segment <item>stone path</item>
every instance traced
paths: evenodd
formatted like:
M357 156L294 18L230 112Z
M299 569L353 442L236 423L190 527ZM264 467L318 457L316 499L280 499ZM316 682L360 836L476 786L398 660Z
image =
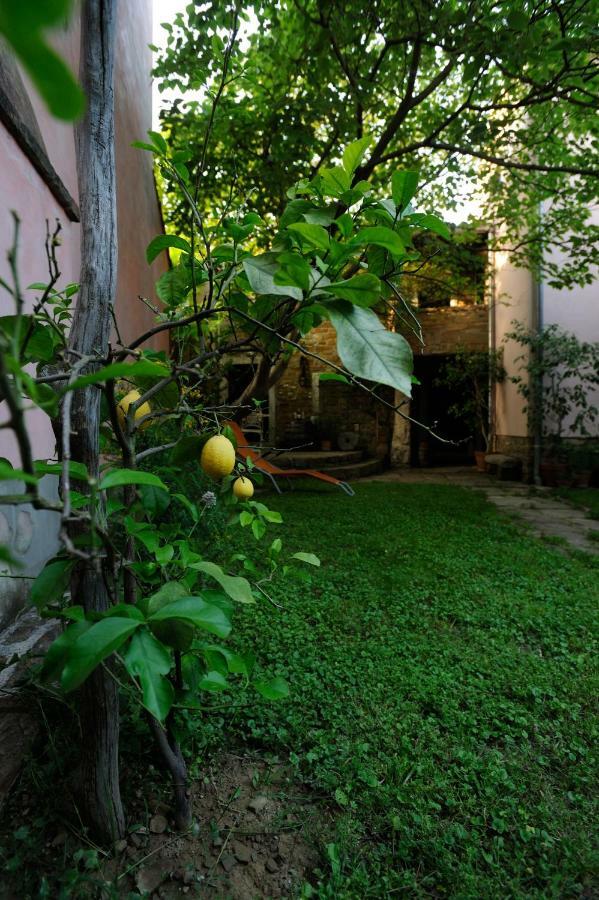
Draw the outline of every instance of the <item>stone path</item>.
M599 554L599 542L588 537L590 531L599 531L599 521L589 518L586 512L552 496L550 488L538 488L516 482L502 482L493 477L480 473L472 467L438 467L440 468L394 470L367 480L401 483L452 484L482 490L490 501L501 510L526 522L538 536L563 539L572 547L593 554Z

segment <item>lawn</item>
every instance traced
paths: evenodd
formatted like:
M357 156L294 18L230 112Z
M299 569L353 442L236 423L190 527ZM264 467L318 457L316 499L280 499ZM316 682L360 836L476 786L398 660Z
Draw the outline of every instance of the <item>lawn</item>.
M283 514L283 526L272 525L265 542L280 533L286 553L311 550L322 559L309 585L287 581L272 588L272 597L284 610L265 603L238 609L231 643L256 653L260 675L283 675L292 687L289 698L270 703L236 691L228 708L224 694L203 695L213 713L186 719L190 767L199 788L225 750L241 759L263 759L291 767L290 794L309 794L310 826L301 836L319 847L320 865L306 873L300 896L338 900L393 897L512 898L592 897L599 890L592 824L596 819L597 656L597 567L590 556L564 556L501 516L481 495L455 486L358 484L355 497L307 486L282 497L261 497ZM88 843L54 849L57 798L45 788L56 780L54 737L37 763L29 764L3 818L0 842L16 896L92 897L86 879L96 879L97 853ZM122 754L124 799L134 822L145 822L147 797L158 792L152 745L145 724L128 715L124 721ZM117 866L138 867L151 855L144 844L132 862L127 854ZM216 825L198 807L200 844ZM140 896L104 888L104 897ZM215 510L215 538L223 514ZM77 764L67 753L63 767Z
M302 779L316 786L336 815L333 833L323 827L322 844L328 844L316 893L323 897L445 896L458 897L573 897L592 894L594 800L597 674L593 640L597 638L597 571L590 560L565 558L509 523L478 495L457 487L377 484L359 485L354 499L307 489L268 502L283 513L286 548L316 551L322 561L310 587L283 588L273 596L286 607L281 613L266 603L250 615L239 615L236 631L243 645L260 643L270 671L284 674L292 686L291 698L236 715L228 731L233 740L290 757Z

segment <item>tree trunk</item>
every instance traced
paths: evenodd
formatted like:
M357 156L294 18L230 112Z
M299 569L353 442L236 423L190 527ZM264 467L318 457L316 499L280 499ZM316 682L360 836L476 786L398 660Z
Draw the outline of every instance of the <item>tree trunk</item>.
M82 355L106 356L108 349L111 321L111 309L115 292L117 257L114 140L114 109L113 82L116 0L84 0L81 12L81 48L80 79L87 98L87 111L76 131L77 166L81 217L81 285L69 341L70 349ZM123 835L125 824L120 795L118 767L119 711L117 685L104 668L99 668L85 683L81 692L81 813L97 838L108 843ZM73 401L71 451L72 459L86 464L91 477L97 477L99 469L99 438L100 392L93 387L76 393ZM76 567L72 585L73 603L82 603L87 611L107 609L109 600L99 560L91 560Z

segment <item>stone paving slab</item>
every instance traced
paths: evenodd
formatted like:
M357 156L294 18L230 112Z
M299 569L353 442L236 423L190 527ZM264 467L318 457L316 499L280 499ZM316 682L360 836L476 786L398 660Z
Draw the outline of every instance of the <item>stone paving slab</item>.
M527 523L538 537L561 538L574 548L595 555L599 554L599 542L588 537L590 531L599 531L599 522L588 517L586 512L552 496L549 488L536 488L517 482L502 482L493 477L479 472L473 467L442 467L423 469L418 468L392 470L367 480L411 484L450 484L483 491L491 503L504 512Z

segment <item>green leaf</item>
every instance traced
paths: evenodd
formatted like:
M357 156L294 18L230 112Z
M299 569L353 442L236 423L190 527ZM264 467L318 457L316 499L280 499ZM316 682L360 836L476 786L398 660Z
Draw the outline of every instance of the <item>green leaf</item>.
M307 291L310 286L310 279L311 269L309 263L298 253L288 252L276 257L280 267L275 274L274 279L275 284L282 285L289 285L298 287L303 291Z
M306 243L318 249L325 251L329 250L330 241L329 234L321 225L309 224L305 222L299 222L293 224L288 227L288 231L299 235L303 244Z
M189 622L221 638L226 638L230 632L231 626L229 617L222 608L206 601L200 596L188 596L174 601L163 606L149 616L149 621L156 622L172 619L181 619Z
M372 140L371 136L364 136L347 146L343 154L343 165L346 172L351 176L360 164Z
M316 567L320 567L321 563L319 558L315 554L304 552L298 552L294 554L293 553L292 558L302 561Z
M193 521L196 522L199 520L199 516L197 506L190 501L184 494L177 493L172 496L177 500L185 507L189 513Z
M319 378L319 382L335 381L347 384L351 383L344 375L336 373L320 373Z
M287 683L282 677L278 676L268 681L259 681L253 682L253 686L266 700L275 700L284 698L289 695L289 688Z
M170 369L163 364L145 360L140 360L132 363L121 362L108 365L96 371L79 377L69 386L68 390L73 390L117 379L124 379L131 380L135 377L144 376L160 379L166 377L170 374Z
M192 282L191 269L184 265L179 265L167 270L156 282L156 292L158 296L166 305L171 306L178 304L184 300L192 287ZM204 283L207 277L203 270L198 266L196 266L196 284Z
M163 136L159 133L155 131L149 130L147 133L150 139L159 152L163 155L167 153L167 145L166 141Z
M175 235L163 234L156 237L151 241L146 250L146 256L148 264L151 264L162 251L171 248L177 248L191 254L191 245L184 239Z
M46 564L33 583L31 588L30 599L33 604L39 608L61 599L68 585L74 563L73 559L57 559Z
M167 544L163 546L158 548L157 548L155 552L155 556L156 560L160 566L164 566L168 564L173 558L174 554L174 548L172 544Z
M266 526L264 522L259 518L254 518L251 525L251 529L255 539L260 540L266 531Z
M166 491L152 485L141 485L139 493L143 508L150 518L154 519L163 515L169 507L171 500L170 496Z
M419 227L433 232L448 240L451 238L451 232L447 225L437 216L433 214L419 214L408 217L410 222ZM408 221L407 219L403 221Z
M371 310L346 303L327 304L326 311L337 333L337 350L342 363L352 374L370 381L388 385L402 392L407 396L411 395L411 377L413 365L412 351L408 343L402 335L386 330L375 313Z
M379 246L390 252L393 256L402 256L405 252L405 247L399 235L390 228L383 226L371 226L362 229L351 239L350 246L360 246L372 244Z
M227 689L228 685L225 677L217 671L213 670L207 672L200 680L198 685L199 689L212 692L221 692Z
M48 649L45 656L40 674L43 681L52 681L59 678L68 657L68 655L76 640L92 628L92 622L85 620L81 621L77 621L73 624L67 627L63 633L58 636Z
M265 520L271 523L278 524L282 523L283 519L281 514L279 511L267 509L262 510L261 514Z
M108 617L96 623L75 640L68 651L66 663L62 672L61 683L64 690L69 692L79 687L97 666L124 643L141 624L138 620L121 617Z
M337 166L335 167L322 169L319 173L324 194L330 196L337 198L350 189L351 185L351 178L343 167Z
M254 519L254 515L247 510L243 510L240 514L239 520L241 527L247 527Z
M243 259L243 267L251 288L256 294L271 294L287 296L300 301L303 297L302 290L296 287L279 285L275 281L275 276L280 267L277 261L277 254L271 253L266 253L259 256Z
M71 0L55 0L43 2L39 0L0 0L0 33L4 36L26 70L53 115L59 119L70 120L78 118L84 110L85 100L83 93L70 70L57 53L49 46L42 33L47 27L62 27L71 9Z
M378 277L369 273L356 275L345 281L335 282L331 283L326 286L326 291L331 293L337 297L362 307L368 307L377 302L380 298L382 288L382 284Z
M34 475L31 475L19 469L14 469L11 464L0 458L0 481L4 480L21 481L27 484L37 485L39 478Z
M61 476L63 469L62 463L48 463L42 460L34 460L34 469L37 475L51 474ZM88 471L85 464L74 461L70 461L68 467L70 477L82 481L87 481L88 477Z
M168 674L172 666L172 658L170 652L145 628L141 628L132 638L124 658L125 665L130 675L139 679L142 689L144 705L153 716L160 721L164 721L173 704L174 698L173 684L164 676Z
M201 571L208 575L219 583L229 597L237 602L245 604L250 604L255 602L249 582L245 578L238 576L230 576L224 573L221 567L209 561L200 561L192 565L191 568Z
M392 174L392 197L400 213L405 209L416 192L418 184L418 173L413 171L399 171Z
M168 488L159 477L151 473L123 468L110 471L108 474L103 477L99 485L99 490L107 490L111 488L127 485L149 485L157 487L168 492Z
M154 153L158 153L157 148L152 144L142 141L136 141L131 142L131 146L138 149L142 149Z

